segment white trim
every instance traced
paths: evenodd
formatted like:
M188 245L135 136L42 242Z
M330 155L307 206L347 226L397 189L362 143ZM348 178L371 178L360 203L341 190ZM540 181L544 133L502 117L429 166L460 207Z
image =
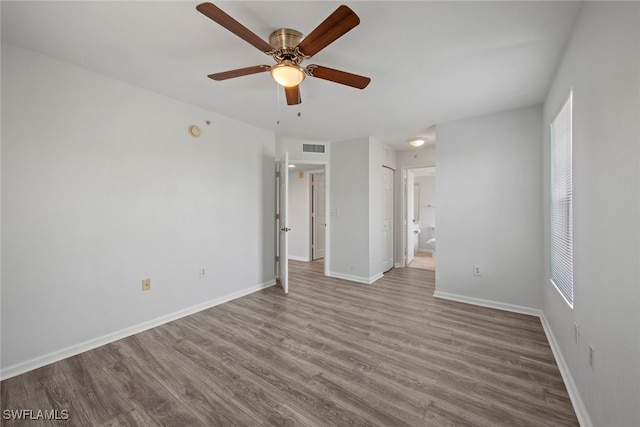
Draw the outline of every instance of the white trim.
M480 306L502 310L512 312L540 317L542 314L541 310L528 307L488 300L475 298L466 296L438 291L436 290L433 296L438 298L460 302Z
M306 262L310 262L311 260L311 259L307 257L303 257L292 255L288 255L288 260L292 260Z
M369 284L373 284L376 281L383 277L385 275L382 273L380 273L376 275L369 278Z
M267 282L237 291L221 297L180 310L142 323L77 344L22 362L0 369L0 379L4 380L38 368L64 359L96 348L161 325L196 313L201 311L224 303L270 287L276 284L275 279Z
M573 302L569 301L563 292L553 279L549 278L549 281L551 284L561 296L565 302L569 307L569 308L573 310Z
M331 277L350 281L359 283L368 284L368 285L372 284L376 281L384 276L382 272L377 275L373 276L369 278L358 276L349 275L340 273L330 272L329 277Z
M560 372L578 420L581 427L593 427L593 426L583 401L560 349L550 326L542 310L521 306L503 303L495 301L481 299L443 292L435 291L433 297L450 300L480 306L523 314L535 316L539 318L548 341L553 355Z
M593 426L583 401L564 358L550 326L543 311L540 316L541 322L562 377L573 407L581 427L591 427Z

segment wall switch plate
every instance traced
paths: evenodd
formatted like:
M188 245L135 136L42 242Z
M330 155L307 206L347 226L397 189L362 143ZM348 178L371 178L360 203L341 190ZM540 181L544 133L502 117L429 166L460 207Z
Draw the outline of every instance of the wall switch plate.
M146 291L150 290L151 286L151 282L150 279L147 278L142 280L142 291Z
M199 276L200 278L204 278L207 277L207 269L204 267L200 267L199 272Z
M594 365L595 359L594 361L595 354L595 350L593 346L591 345L589 345L588 350L588 358L589 366L593 369L594 369Z
M481 276L481 267L478 265L473 265L473 275L476 276Z
M577 322L574 322L574 338L576 345L579 341L579 335L580 331L579 330L579 326Z

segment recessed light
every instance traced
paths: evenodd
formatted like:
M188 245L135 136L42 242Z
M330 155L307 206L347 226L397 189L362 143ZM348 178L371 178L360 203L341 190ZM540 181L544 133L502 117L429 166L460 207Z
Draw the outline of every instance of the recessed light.
M294 168L297 166L294 164L289 164L288 167L290 168Z

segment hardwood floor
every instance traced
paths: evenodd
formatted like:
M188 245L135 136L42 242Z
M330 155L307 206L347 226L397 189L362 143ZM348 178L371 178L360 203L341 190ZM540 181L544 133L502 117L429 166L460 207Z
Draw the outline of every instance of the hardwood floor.
M121 426L235 426L334 426L577 426L578 422L538 318L434 299L434 271L408 268L392 270L371 286L322 277L322 263L290 262L290 293L285 296L276 286L1 382L1 409L68 410L68 421L33 421L34 425ZM2 419L2 426L26 426L28 422Z
M417 268L431 270L435 271L436 267L436 261L432 254L428 253L416 252L413 259L407 266L411 268Z

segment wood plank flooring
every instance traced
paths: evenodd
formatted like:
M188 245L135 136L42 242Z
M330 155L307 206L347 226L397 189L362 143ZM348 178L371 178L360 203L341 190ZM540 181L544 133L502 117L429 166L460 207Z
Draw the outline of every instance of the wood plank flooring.
M430 270L434 270L435 272L436 266L436 261L434 257L430 253L416 252L412 261L406 266L412 268L418 268Z
M577 426L578 422L538 318L434 299L434 271L409 268L392 270L371 286L322 277L322 262L290 262L290 293L286 296L276 286L1 382L1 409L68 410L68 421L20 421L1 419L2 426L51 425L106 426L439 426Z

